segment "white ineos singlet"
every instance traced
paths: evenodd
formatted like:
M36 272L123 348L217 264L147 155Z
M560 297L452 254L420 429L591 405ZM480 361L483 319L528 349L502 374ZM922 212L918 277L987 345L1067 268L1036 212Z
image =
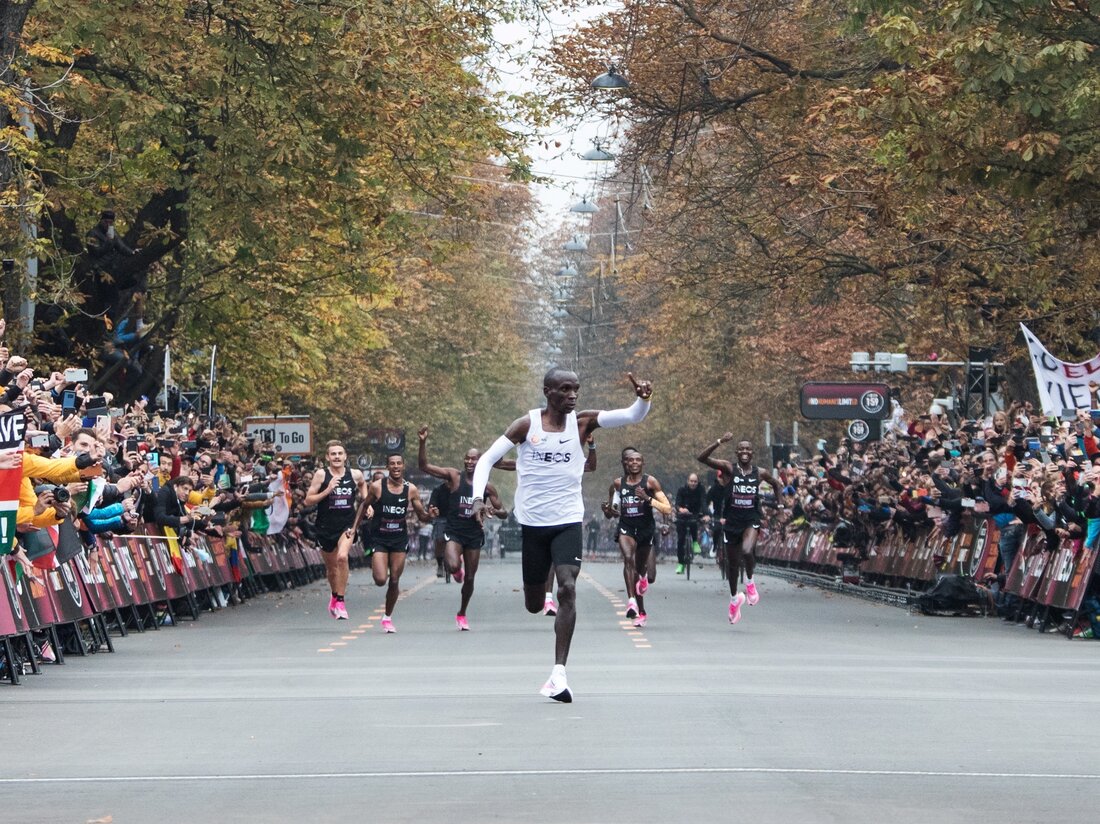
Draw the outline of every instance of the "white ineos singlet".
M543 429L541 419L542 409L529 411L530 426L526 439L518 445L516 468L518 482L514 502L515 515L520 524L530 526L555 526L583 522L584 510L581 485L585 459L580 441L576 412L571 412L565 417L565 431L546 433Z

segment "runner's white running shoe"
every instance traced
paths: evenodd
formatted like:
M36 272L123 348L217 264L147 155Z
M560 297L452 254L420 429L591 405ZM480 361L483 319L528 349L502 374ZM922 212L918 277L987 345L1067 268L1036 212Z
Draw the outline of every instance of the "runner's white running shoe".
M552 672L550 679L544 685L539 692L544 696L563 703L571 703L572 699L572 693L568 686L564 671L560 672Z

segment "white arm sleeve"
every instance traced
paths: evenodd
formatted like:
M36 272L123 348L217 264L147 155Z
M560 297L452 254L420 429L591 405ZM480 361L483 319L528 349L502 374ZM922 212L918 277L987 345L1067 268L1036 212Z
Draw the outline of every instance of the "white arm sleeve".
M628 424L641 422L647 415L651 406L650 401L638 398L629 409L607 410L600 411L597 416L597 422L600 427L609 428L621 427Z
M481 455L475 468L472 481L473 498L484 498L485 489L489 479L490 469L497 461L501 459L516 445L505 436L500 436L488 450Z

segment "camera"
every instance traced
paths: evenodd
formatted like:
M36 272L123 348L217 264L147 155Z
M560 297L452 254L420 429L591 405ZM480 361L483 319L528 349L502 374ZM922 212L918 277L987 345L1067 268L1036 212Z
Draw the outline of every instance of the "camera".
M71 498L70 493L66 486L47 484L42 484L34 487L35 495L41 495L47 492L52 492L54 496L55 502L63 504L69 502Z
M88 381L88 370L85 368L70 368L65 370L64 374L64 378L67 383L80 383Z

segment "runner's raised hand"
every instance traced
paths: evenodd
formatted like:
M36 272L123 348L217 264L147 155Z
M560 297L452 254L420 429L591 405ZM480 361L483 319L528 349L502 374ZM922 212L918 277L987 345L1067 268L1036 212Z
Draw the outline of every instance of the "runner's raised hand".
M643 400L649 400L653 392L652 385L649 381L638 381L630 371L626 374L633 386L636 395Z

